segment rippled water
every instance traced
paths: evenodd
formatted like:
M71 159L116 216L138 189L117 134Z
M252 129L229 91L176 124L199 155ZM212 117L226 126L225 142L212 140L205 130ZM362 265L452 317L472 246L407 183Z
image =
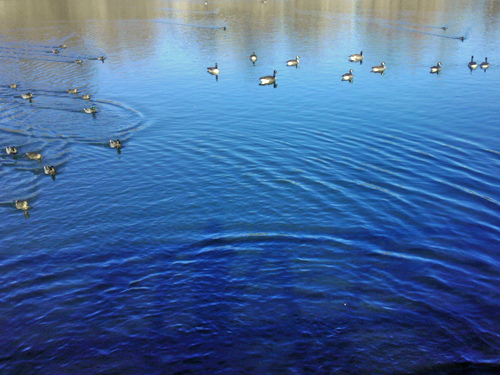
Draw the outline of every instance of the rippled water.
M0 0L0 333L0 372L8 374L48 373L373 374L488 374L500 371L499 289L500 243L499 21L500 1L279 1L176 1L91 0L83 2L55 0ZM479 64L487 56L491 66L485 71L467 69L471 54ZM259 86L259 77L270 74L277 69L277 86ZM25 214L14 206L17 199L28 199L31 208ZM350 53L364 52L363 64L347 62ZM388 64L385 75L370 73L371 65ZM109 148L109 140L119 138L123 144L122 152ZM54 165L58 173L52 178L43 173L43 165ZM220 72L218 79L205 71L217 61ZM439 60L444 66L439 76L428 72ZM350 68L355 72L352 84L340 79ZM25 152L41 152L43 161L29 160ZM299 68L285 66L286 61L299 55ZM97 106L96 115L84 114L83 107ZM18 155L6 155L6 146L17 146ZM20 97L26 91L35 94L31 102ZM259 58L254 65L248 58L254 50ZM52 53L62 43L69 47Z

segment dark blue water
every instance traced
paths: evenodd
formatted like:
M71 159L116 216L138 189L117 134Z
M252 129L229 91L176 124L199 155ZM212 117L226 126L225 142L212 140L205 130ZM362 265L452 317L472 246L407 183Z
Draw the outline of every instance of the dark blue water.
M488 374L500 371L500 170L499 1L441 1L425 3L410 1L250 1L138 1L98 0L85 1L0 1L0 335L0 372L7 374L408 374ZM472 54L479 64L487 57L492 65L485 71L467 69ZM259 77L270 74L277 69L277 86L259 86ZM363 64L347 62L349 54L364 52ZM26 213L14 207L16 199L28 200L30 208ZM109 147L109 140L119 138L123 145L120 153ZM44 174L43 165L54 165L58 174L53 178ZM383 61L388 65L384 75L369 72ZM220 72L218 79L205 71L217 61ZM28 160L25 152L41 152L43 161ZM352 84L340 79L350 68L355 72ZM286 60L300 56L299 68L285 66ZM440 75L428 73L439 60L444 65ZM84 114L83 107L97 106L96 115ZM18 155L6 155L6 146L17 146ZM35 94L31 102L20 98L26 91ZM61 44L69 46L56 55L50 51ZM255 65L248 58L254 50L259 57ZM78 94L67 94L68 88L78 88Z

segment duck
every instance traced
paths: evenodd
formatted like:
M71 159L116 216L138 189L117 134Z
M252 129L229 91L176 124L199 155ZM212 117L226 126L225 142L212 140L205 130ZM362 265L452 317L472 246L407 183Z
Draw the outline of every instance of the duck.
M26 210L30 209L28 201L24 200L16 200L15 203L16 209L27 211Z
M296 58L291 60L288 60L286 64L288 65L286 66L297 66L299 63L299 56L296 56Z
M438 62L437 65L431 67L430 69L430 73L437 73L441 71L442 67L442 66L441 62Z
M59 44L59 48L64 49L68 48L67 47L65 44L61 44L60 46Z
M354 77L353 73L353 69L350 69L348 73L343 74L342 79L342 81L352 81Z
M93 106L89 108L85 108L83 109L85 113L93 114L97 112L97 108Z
M11 83L9 87L13 89L17 89L18 87L17 83L13 83L12 85Z
M358 61L359 61L363 60L364 56L363 55L363 51L361 51L360 54L353 54L349 56L349 60L353 62Z
M381 73L385 71L386 69L386 67L385 62L381 62L381 65L375 66L373 66L371 72Z
M40 160L42 159L42 155L40 153L34 152L27 152L26 155L29 159L34 160Z
M104 62L105 58L104 56L99 56L101 57L97 57L97 60Z
M219 73L218 65L216 61L215 66L216 67L207 67L207 72L214 75L218 75Z
M474 57L472 56L471 55L471 60L468 64L468 67L471 69L476 69L478 65L477 62L474 61Z
M77 88L71 88L73 89L68 89L67 92L71 94L75 94L79 91L78 90Z
M206 2L205 0L204 5L207 6L208 4L207 0Z
M120 149L122 147L121 143L119 139L115 139L117 140L110 140L110 147L113 148Z
M266 76L260 77L260 83L261 85L265 85L272 84L276 82L276 76L277 72L275 69L272 76Z
M441 28L441 29L446 31L448 28L449 27L444 26L442 27Z
M456 38L460 40L463 42L466 38L463 36Z
M80 97L85 100L90 100L91 96L90 94L85 94Z
M485 61L480 64L481 69L484 69L485 70L490 67L490 63L488 62L487 57L485 57Z
M84 63L83 62L82 59L77 59L76 58L75 63L80 64Z
M254 51L250 56L250 60L254 63L256 62L258 58L256 54L255 53Z
M50 175L54 176L56 173L55 167L53 166L46 165L45 167L44 165L44 172L46 175Z
M24 99L31 99L33 98L33 94L29 92L25 94L23 94L20 96Z
M6 150L6 153L10 155L14 155L18 153L18 151L16 147L12 146L7 146L5 150Z
M54 48L53 50L52 48L52 53L57 54L59 54L59 50Z

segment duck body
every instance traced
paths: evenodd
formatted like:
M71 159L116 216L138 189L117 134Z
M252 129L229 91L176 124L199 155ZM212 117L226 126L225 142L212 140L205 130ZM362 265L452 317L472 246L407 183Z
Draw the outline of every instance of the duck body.
M82 59L77 59L76 58L75 63L80 64L84 63L83 62Z
M120 149L122 147L121 143L119 139L115 139L117 140L110 140L110 147L113 148Z
M99 56L101 57L97 57L97 60L104 62L105 58L104 56Z
M54 176L56 173L55 167L53 166L46 165L45 167L44 165L44 172L46 175L50 175Z
M485 57L485 61L480 64L481 69L484 69L485 70L490 67L490 63L487 61L487 57Z
M360 54L353 54L349 56L349 61L354 62L363 60L364 56L363 55L363 51L361 51Z
M214 75L218 75L219 73L218 65L216 62L214 67L207 67L207 72Z
M381 65L375 66L373 66L371 71L373 72L380 73L384 72L386 69L386 67L385 62L381 62Z
M260 77L260 85L265 85L272 84L276 82L276 76L277 72L275 69L272 76L266 76Z
M89 94L85 94L80 97L85 100L90 100L91 96Z
M342 81L352 81L354 77L353 72L353 71L351 68L350 71L347 73L343 74L342 79Z
M40 153L34 152L27 152L26 155L29 159L34 160L40 160L42 159L42 155Z
M476 69L478 65L477 62L474 61L474 57L472 56L471 55L471 60L468 64L468 67L471 69Z
M96 113L97 112L97 108L93 106L89 108L85 108L83 109L85 113L92 114Z
M19 86L15 83L11 84L8 86L13 89L17 89L18 87Z
M78 89L76 88L72 89L68 89L67 92L71 94L76 94L78 91Z
M10 155L14 155L18 153L18 151L16 147L12 146L7 146L5 150L6 150L6 153Z
M24 200L16 200L15 203L16 209L27 211L26 210L30 209L28 201Z
M437 65L431 67L430 69L430 73L437 73L441 71L442 67L442 66L441 62L438 62Z
M20 96L24 99L27 99L28 100L33 98L33 94L29 93L25 93L27 94L23 94Z
M68 48L67 47L65 44L61 44L60 46L59 44L59 48L64 49Z
M57 49L52 49L52 53L57 54L59 54L59 50Z
M254 51L250 57L250 60L254 63L256 62L258 58L256 54L255 53Z
M286 64L288 66L297 66L299 63L299 56L296 56L296 58L291 60L288 60Z

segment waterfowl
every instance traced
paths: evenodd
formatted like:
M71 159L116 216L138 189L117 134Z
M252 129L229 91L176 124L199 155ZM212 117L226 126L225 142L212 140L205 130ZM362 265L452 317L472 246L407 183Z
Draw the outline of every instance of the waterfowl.
M16 200L15 203L16 209L27 211L26 210L30 209L28 201L24 200Z
M449 29L445 26L441 27L442 30L446 30Z
M29 159L34 160L40 160L42 159L42 155L40 153L34 152L27 152L26 155Z
M52 49L52 52L55 54L59 54L59 50L57 49Z
M468 67L471 69L476 69L478 65L477 62L473 61L475 57L471 56L471 60L468 64Z
M386 67L385 62L381 62L381 65L375 66L373 66L371 71L373 72L380 73L384 72L386 69Z
M353 71L351 68L348 73L343 74L342 79L344 81L352 81L353 77L354 79Z
M99 56L101 57L97 57L97 60L104 62L105 58L104 56Z
M80 97L85 100L90 100L91 97L90 94L85 94Z
M250 59L254 64L257 60L258 59L256 54L255 53L254 51L250 57Z
M24 99L31 99L33 98L33 94L29 93L25 93L27 94L23 94L20 96Z
M217 63L215 63L215 67L207 67L207 72L214 75L218 75L219 73L219 71Z
M359 61L363 60L364 56L363 55L363 51L361 51L360 54L354 54L350 55L349 60L353 62L355 61Z
M19 88L18 87L17 83L12 83L14 84L10 84L10 88L15 89Z
M76 59L75 62L75 63L79 64L82 64L84 62L80 59Z
M297 66L299 63L299 56L296 56L296 59L288 60L286 64L288 65L286 66Z
M205 0L204 5L207 6L208 4L207 0L206 2Z
M83 109L85 113L93 114L97 112L97 108L93 106L89 108L85 108Z
M13 155L18 153L18 151L16 147L12 146L8 146L7 148L6 146L6 153L10 155L11 154Z
M481 69L487 70L485 69L489 68L490 65L488 61L487 62L487 57L485 57L485 61L480 64Z
M50 175L54 176L56 173L55 167L47 165L45 166L44 167L44 172L46 175Z
M77 88L71 88L73 89L68 89L67 92L71 94L75 94L79 91L78 90Z
M458 38L456 38L462 41L462 43L465 39L465 37L463 36Z
M442 67L442 66L441 62L438 62L437 65L431 67L430 69L430 73L437 73L441 71Z
M265 85L272 84L276 82L276 76L277 72L275 69L272 76L266 76L260 77L260 83L261 85Z
M110 140L110 146L111 148L115 148L120 149L122 147L121 143L119 139L115 139L117 140Z
M59 48L64 49L68 48L67 47L65 44L61 44L60 46L59 44Z

